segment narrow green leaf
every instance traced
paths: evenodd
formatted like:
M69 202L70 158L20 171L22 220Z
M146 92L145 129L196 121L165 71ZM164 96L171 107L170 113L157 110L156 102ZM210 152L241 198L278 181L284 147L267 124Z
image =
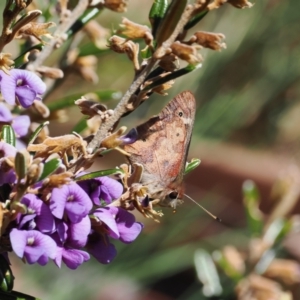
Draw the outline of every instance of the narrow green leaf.
M38 126L31 136L29 140L29 143L27 144L32 144L34 142L36 138L39 134L43 128L49 124L49 121L47 121Z
M250 180L248 180L244 182L243 187L243 193L244 197L243 199L246 212L247 220L247 226L251 236L259 236L262 234L264 226L264 222L262 213L259 209L259 205L260 201L259 192L254 182Z
M173 0L168 7L163 19L160 23L160 24L157 30L156 37L157 47L161 46L163 42L164 42L171 36L175 29L179 21L186 6L187 2L187 0Z
M17 152L16 156L15 157L15 170L17 174L19 180L25 178L26 173L26 169L27 169L25 157L21 152Z
M196 25L199 21L203 19L209 11L208 10L204 10L206 11L203 11L192 17L190 21L189 19L189 22L185 25L184 30L187 30L191 28Z
M102 10L103 9L95 8L90 8L92 9L87 9L83 15L74 23L66 33L67 37L68 38L72 37L72 36L83 28L88 22L96 17Z
M75 94L65 97L64 98L53 102L48 105L48 107L51 112L62 109L70 107L75 105L74 101L81 98L83 94L81 93L77 93L79 94ZM96 94L99 98L101 102L102 102L110 100L116 100L120 99L122 95L121 92L117 91L108 90L105 90L101 91L97 91L92 93Z
M163 18L167 10L168 6L168 1L166 0L156 0L154 1L149 13L149 20L152 26L152 33L155 38L156 33L161 21Z
M4 125L2 128L1 135L1 139L8 144L9 144L15 147L16 145L16 138L15 133L13 129L10 125Z
M15 64L14 66L15 68L19 68L26 63L26 59L25 58L27 54L31 51L35 50L42 51L44 47L44 45L43 43L39 43L39 44L32 46L32 47L25 50L24 51L24 52L15 59L14 60Z
M223 289L220 283L220 279L215 265L210 254L204 250L200 249L195 252L194 258L194 262L196 270L197 276L200 281L203 285L203 294L207 297L217 296L221 294Z
M58 169L58 168L61 164L61 160L57 158L55 158L51 160L46 162L44 165L44 168L41 177L40 176L39 181L44 179L50 175Z
M107 169L109 170L104 170L92 172L75 178L74 180L76 181L92 179L95 178L105 176L116 174L122 174L125 172L121 169Z
M188 162L185 168L184 175L188 174L190 172L199 166L201 162L201 160L196 158L194 158L189 162Z
M153 82L153 83L147 86L144 90L144 91L152 89L155 87L159 86L171 80L173 80L189 73L201 67L202 65L203 64L200 64L196 65L189 65L184 68L178 70Z

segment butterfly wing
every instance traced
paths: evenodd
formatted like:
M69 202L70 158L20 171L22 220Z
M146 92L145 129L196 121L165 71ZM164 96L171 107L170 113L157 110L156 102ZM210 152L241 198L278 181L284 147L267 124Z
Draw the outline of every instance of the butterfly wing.
M182 183L184 170L190 142L195 115L196 107L196 102L192 92L186 91L181 93L171 100L158 116L154 116L146 122L137 127L138 139L135 143L125 146L125 151L130 154L129 160L131 164L136 163L142 164L144 168L141 183L148 187L150 198L156 198L163 199L171 190L176 190L181 198L183 191Z

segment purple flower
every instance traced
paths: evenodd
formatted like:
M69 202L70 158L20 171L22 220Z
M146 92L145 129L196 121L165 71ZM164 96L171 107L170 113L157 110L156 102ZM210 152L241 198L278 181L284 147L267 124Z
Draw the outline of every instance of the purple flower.
M85 246L87 241L88 236L91 230L91 224L89 216L87 216L78 223L70 223L69 226L58 226L62 232L57 231L53 236L54 240L57 242L58 250L54 261L58 267L61 267L62 260L70 269L75 269L84 262L90 259L89 254L79 249Z
M2 103L0 103L0 122L5 123L11 124L11 125L15 132L17 137L21 137L27 135L30 124L30 120L29 116L25 115L18 116L14 117L13 116L8 108Z
M55 225L54 218L51 212L49 207L41 200L35 195L31 194L26 194L21 200L22 204L26 205L27 209L27 215L21 215L20 213L19 219L20 223L19 224L19 229L24 229L24 226L28 225L27 229L34 229L37 227L41 232L46 233L52 233L55 229Z
M87 248L90 254L94 256L99 262L103 264L107 264L111 262L115 257L117 253L115 246L111 243L109 241L108 236L104 235L93 234L88 243Z
M13 105L16 103L16 97L21 105L25 108L30 107L35 99L41 100L40 95L44 93L46 89L46 84L34 73L26 70L16 69L11 70L9 75L0 70L0 87L2 95L5 100L8 104Z
M104 208L100 208L96 209L93 215L107 226L108 234L111 238L118 239L125 243L130 243L134 241L140 233L143 227L141 223L135 221L134 215L127 211L121 208L117 207L106 207Z
M85 217L86 217L92 208L92 202L88 196L80 186L75 183L71 183L73 184L65 185L60 188L54 188L50 200L50 209L55 217L62 220L65 212L69 219L73 223L77 223L81 221Z
M123 188L122 184L117 181L116 180L106 176L102 177L100 177L92 179L86 180L78 181L78 185L80 185L89 196L95 205L100 205L100 199L103 199L106 203L110 203L115 199L119 198L122 194L123 190Z
M78 268L82 263L87 261L90 259L90 255L86 252L81 250L75 249L67 249L62 247L58 247L57 255L54 261L56 265L57 265L60 269L62 260L69 268L74 270Z
M49 258L53 260L56 256L57 251L57 247L55 241L49 236L45 235L38 231L34 230L28 230L30 231L23 230L13 229L10 233L10 239L13 250L19 258L25 258L29 264L38 263L41 265L46 265Z
M120 137L118 138L122 141L122 145L125 145L134 143L138 138L138 133L136 128L132 128L127 134Z
M88 236L91 230L91 222L89 216L85 216L80 222L76 223L70 223L68 230L68 241L67 239L68 245L69 245L75 248L79 248L85 246L87 242Z
M4 142L0 142L0 186L6 183L14 183L16 179L16 175L13 169L5 162L5 158L8 157L15 157L17 150L11 145Z

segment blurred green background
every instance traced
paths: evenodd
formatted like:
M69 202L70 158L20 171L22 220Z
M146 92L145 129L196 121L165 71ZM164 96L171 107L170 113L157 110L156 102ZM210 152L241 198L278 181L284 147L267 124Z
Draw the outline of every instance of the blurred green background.
M223 220L220 225L187 199L174 215L170 209L164 209L165 216L161 220L160 224L138 217L139 221L145 222L145 228L142 234L132 245L118 245L118 257L109 265L100 265L93 259L74 272L66 268L58 269L51 263L45 267L24 265L17 259L12 260L16 281L15 289L39 297L44 300L57 299L112 299L159 299L207 299L202 292L202 286L197 278L194 266L194 254L197 249L205 249L210 252L229 244L245 250L249 236L247 231L242 199L242 183L247 179L255 180L261 192L261 206L264 212L269 213L273 200L269 197L272 185L279 174L291 165L298 166L300 139L300 86L299 82L300 68L300 49L299 20L300 2L296 0L286 1L256 1L252 8L240 10L228 5L209 13L193 31L200 30L226 34L227 49L220 52L202 50L201 54L205 57L202 68L193 72L177 81L167 97L153 95L150 100L122 122L131 128L159 111L167 101L179 92L188 89L194 92L198 103L198 107L190 156L202 159L201 166L186 177L186 193ZM98 89L107 89L125 92L132 81L133 69L126 56L111 52L105 52L98 55L98 71L99 81L96 86L89 83L82 83L82 79L74 73L69 73L64 83L51 96L51 101L77 92L84 93ZM152 0L130 0L125 16L137 23L148 24L148 14ZM106 10L96 18L101 25L110 29L117 29L123 15ZM71 112L75 117L63 126L67 134L79 116L77 109L72 108ZM109 167L115 167L120 161L120 157L110 156ZM51 126L52 134L61 134L62 124ZM232 292L233 284L226 282L224 295ZM112 109L117 101L107 103ZM226 296L214 299L235 299Z

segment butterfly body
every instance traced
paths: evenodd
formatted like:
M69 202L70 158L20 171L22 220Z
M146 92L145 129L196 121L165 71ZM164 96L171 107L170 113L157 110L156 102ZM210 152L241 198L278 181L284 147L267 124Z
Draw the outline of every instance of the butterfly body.
M161 112L160 114L151 118L146 122L137 127L138 139L135 143L125 146L125 151L130 154L129 159L131 164L137 163L143 165L144 168L141 180L142 185L147 187L149 198L158 200L159 204L165 206L176 206L177 199L182 199L184 191L183 182L183 177L192 131L195 116L196 106L196 102L194 97L191 92L185 91L173 98Z

